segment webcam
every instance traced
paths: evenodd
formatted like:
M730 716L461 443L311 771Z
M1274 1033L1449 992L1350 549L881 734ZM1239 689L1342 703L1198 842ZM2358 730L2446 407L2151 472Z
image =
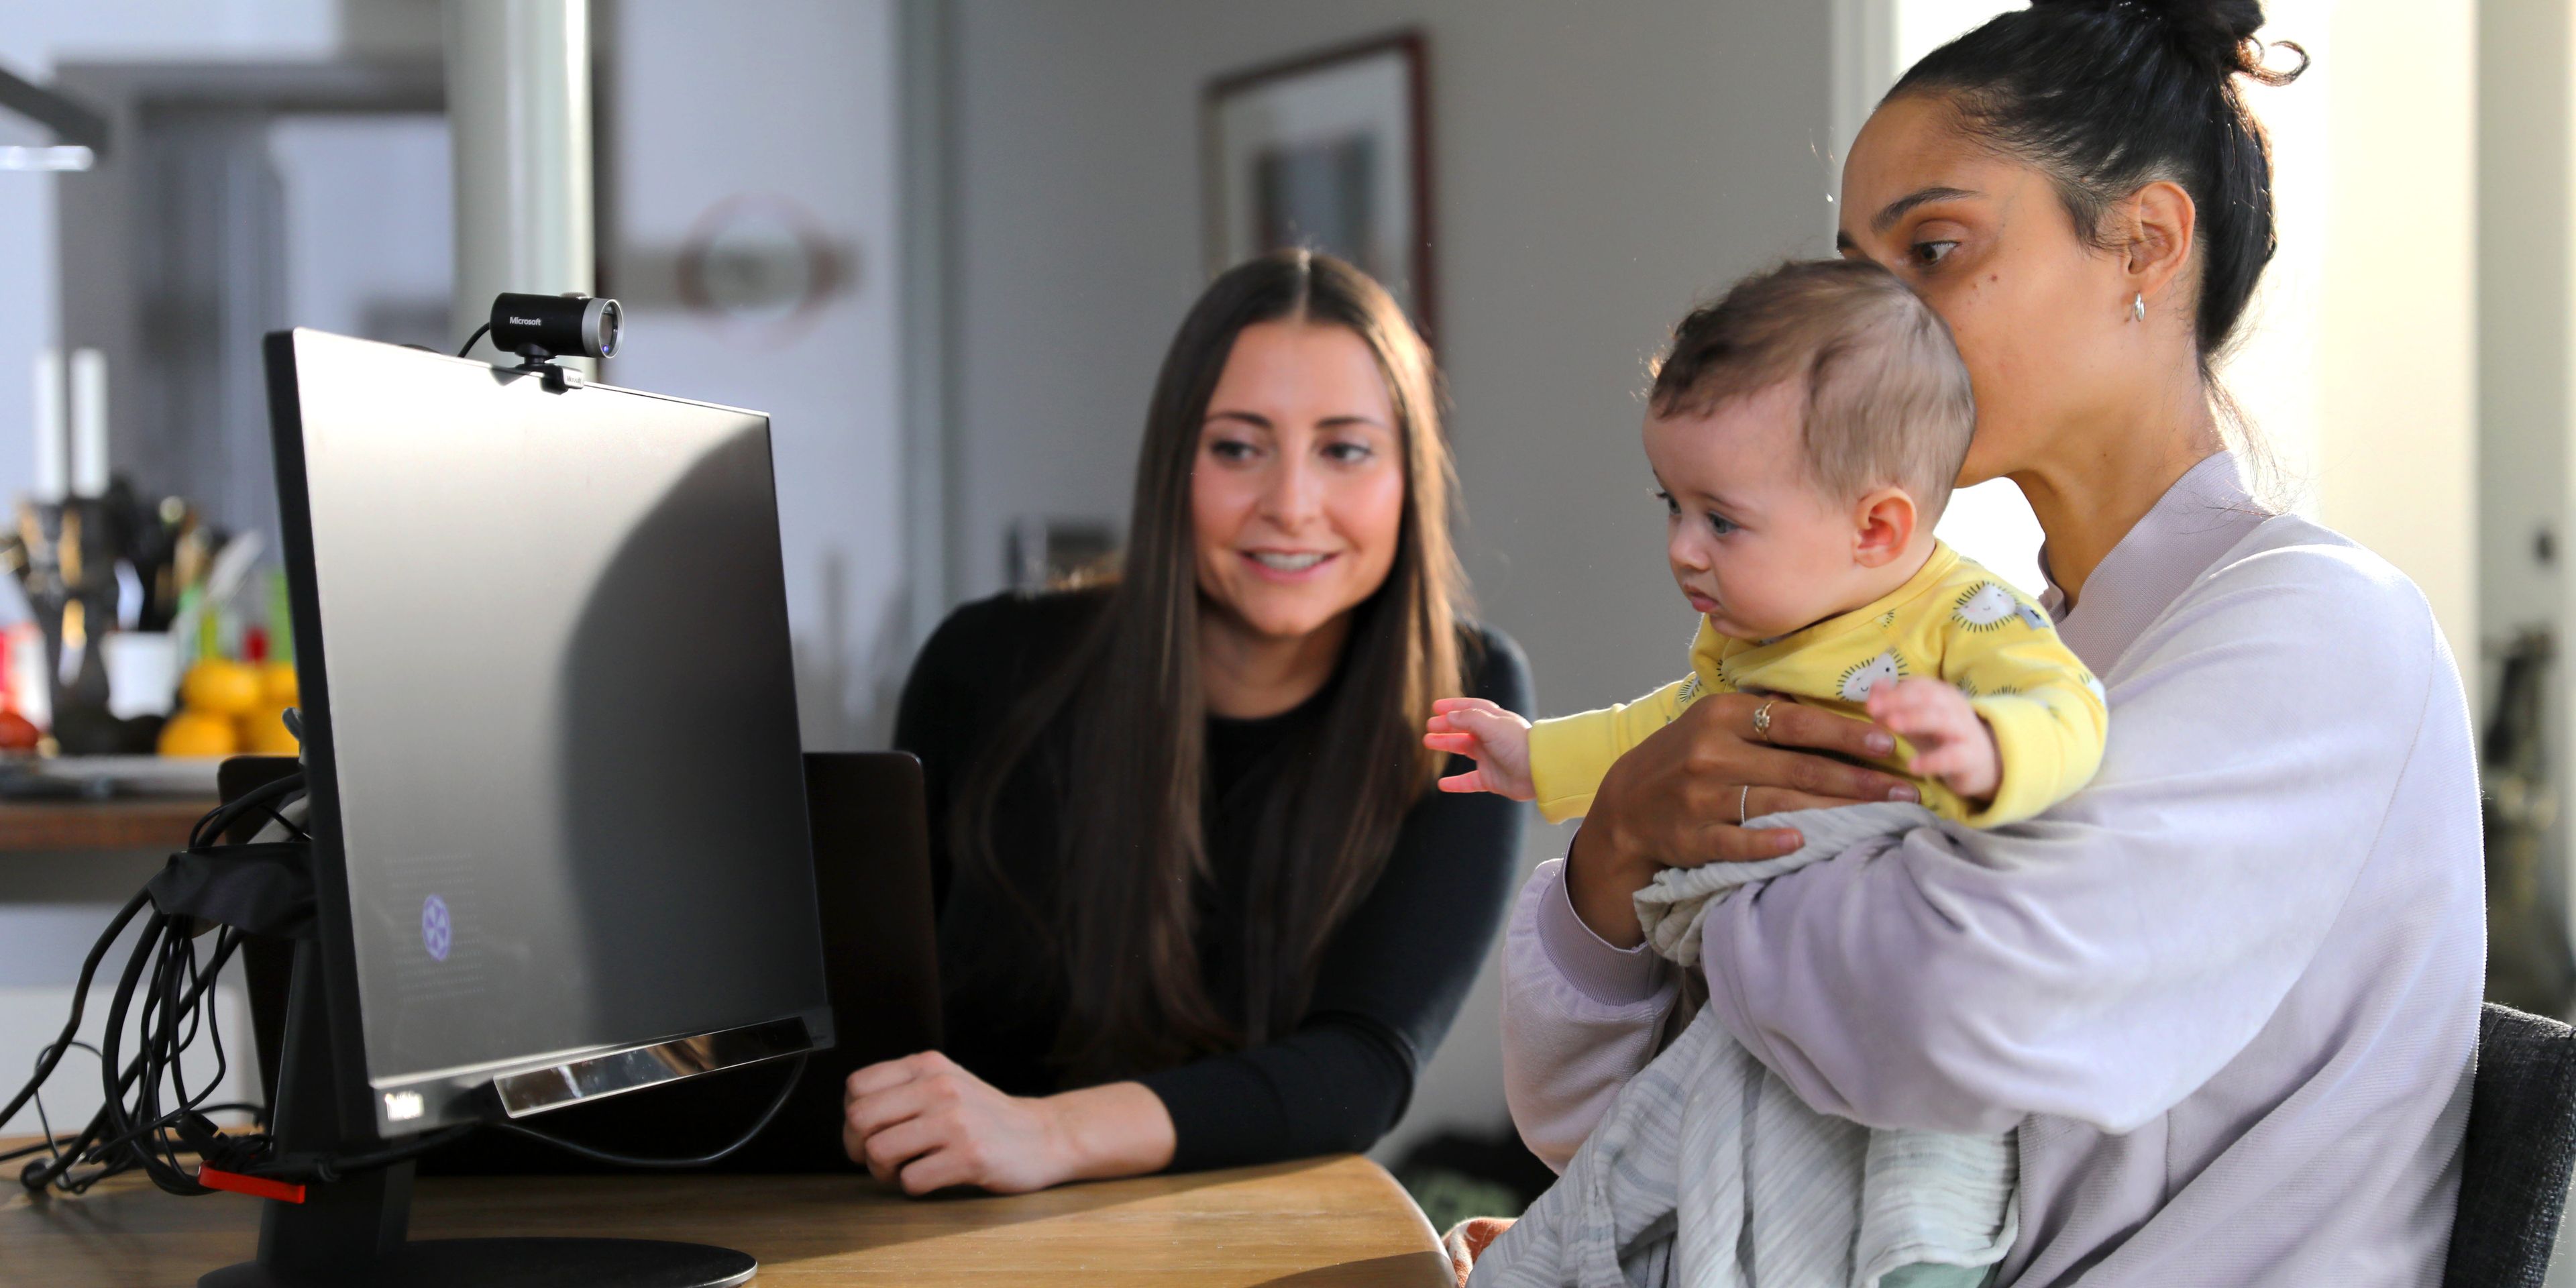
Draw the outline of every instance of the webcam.
M546 388L558 393L585 383L581 374L552 361L564 356L604 359L617 352L622 329L622 309L616 300L575 293L556 295L501 293L495 299L488 322L477 330L457 356L470 352L476 338L488 333L495 347L523 359L516 371L540 375Z
M623 311L616 300L578 294L554 295L503 293L496 296L490 316L490 337L495 347L536 362L566 356L600 359L613 356L619 344Z

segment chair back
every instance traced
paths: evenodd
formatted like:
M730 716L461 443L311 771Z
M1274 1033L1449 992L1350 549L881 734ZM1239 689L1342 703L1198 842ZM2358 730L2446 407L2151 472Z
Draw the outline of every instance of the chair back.
M2484 1006L2463 1158L2461 1187L2444 1280L2446 1288L2542 1288L2576 1162L2576 1028L2489 1002Z

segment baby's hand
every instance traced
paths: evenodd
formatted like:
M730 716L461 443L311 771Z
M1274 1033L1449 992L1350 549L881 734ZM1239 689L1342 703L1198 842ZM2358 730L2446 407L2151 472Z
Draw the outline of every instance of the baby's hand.
M1489 792L1525 802L1535 797L1529 761L1529 722L1490 701L1478 698L1437 699L1424 742L1432 749L1473 758L1480 766L1475 770L1439 779L1439 788L1451 792Z
M1946 683L1925 676L1874 686L1865 705L1871 719L1914 744L1918 752L1907 767L1909 773L1939 779L1967 801L1988 802L2000 784L2001 765L1994 735L1963 693Z

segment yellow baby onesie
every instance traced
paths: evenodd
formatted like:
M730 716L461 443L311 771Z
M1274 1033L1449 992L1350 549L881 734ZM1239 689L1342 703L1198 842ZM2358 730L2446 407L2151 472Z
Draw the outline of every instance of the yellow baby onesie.
M2033 818L2086 784L2098 767L2107 732L2107 709L2100 684L2059 639L2045 613L1979 565L1939 542L1925 565L1898 590L1874 602L1771 641L1748 641L1720 635L1703 618L1692 651L1694 674L1635 702L1534 724L1528 745L1537 805L1551 822L1584 815L1611 763L1708 692L1782 693L1819 708L1865 718L1864 701L1876 682L1918 676L1935 676L1963 690L1995 735L2003 774L1992 802L1977 809L1936 779L1913 778L1932 812L1979 828ZM1901 738L1894 755L1876 763L1901 775L1915 751Z

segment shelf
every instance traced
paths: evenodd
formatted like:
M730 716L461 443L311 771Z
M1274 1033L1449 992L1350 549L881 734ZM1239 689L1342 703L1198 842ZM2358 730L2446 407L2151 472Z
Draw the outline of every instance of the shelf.
M213 797L179 797L174 796L93 801L0 801L0 853L183 848L192 825L217 803Z

